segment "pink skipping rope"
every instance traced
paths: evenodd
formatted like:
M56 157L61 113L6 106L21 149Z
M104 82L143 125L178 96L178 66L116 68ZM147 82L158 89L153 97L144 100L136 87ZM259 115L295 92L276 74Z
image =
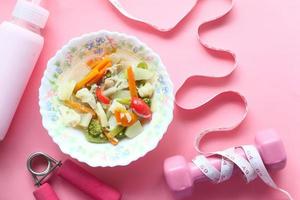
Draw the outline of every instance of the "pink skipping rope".
M119 191L112 187L106 184L99 180L88 172L70 160L67 160L63 162L62 166L58 168L56 175L57 175L77 188L89 196L93 199L98 200L117 200L121 199L121 195ZM52 188L49 183L44 183L33 193L36 199L37 200L60 200L56 194Z

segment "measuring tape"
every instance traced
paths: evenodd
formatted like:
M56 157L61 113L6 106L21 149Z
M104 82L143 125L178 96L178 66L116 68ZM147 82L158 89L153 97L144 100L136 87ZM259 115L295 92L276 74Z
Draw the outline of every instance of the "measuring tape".
M175 95L175 102L178 107L184 110L189 111L195 110L205 106L207 104L217 98L221 98L225 96L235 96L240 99L244 106L244 111L239 121L232 125L227 127L219 128L207 129L199 133L196 138L194 146L195 148L200 154L193 159L194 164L214 183L219 183L227 180L232 176L234 165L238 166L243 173L247 183L253 180L258 176L265 183L272 188L285 194L288 199L292 200L291 195L286 191L278 187L274 182L266 169L259 153L255 146L249 145L239 146L244 150L247 160L234 151L237 147L226 149L228 150L213 152L205 152L200 149L200 142L204 136L213 132L221 134L232 130L239 126L244 120L248 112L248 104L246 98L239 92L229 90L218 93L203 103L193 108L187 108L178 101L178 95L185 84L189 81L204 78L225 78L230 76L238 66L238 61L235 53L229 50L212 46L201 39L201 34L203 29L212 22L219 20L228 15L234 6L234 1L232 0L230 6L224 13L217 16L200 24L198 28L198 39L201 45L208 50L217 54L221 53L229 55L234 62L232 68L226 73L222 75L210 75L212 76L195 75L188 77L177 91ZM116 0L109 0L111 4L115 6L118 11L128 18L150 26L158 31L165 32L172 30L187 16L199 1L195 1L191 9L185 15L181 16L179 21L169 27L160 27L148 21L139 18L132 15L122 7L120 1ZM217 155L222 157L220 172L208 161L207 157Z

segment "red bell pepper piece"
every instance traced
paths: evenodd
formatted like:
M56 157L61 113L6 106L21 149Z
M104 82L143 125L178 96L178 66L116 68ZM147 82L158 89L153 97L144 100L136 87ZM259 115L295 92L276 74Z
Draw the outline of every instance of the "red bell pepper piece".
M97 87L95 93L98 100L99 101L105 104L109 104L110 103L110 99L104 95L103 94L102 89L98 87L98 89Z

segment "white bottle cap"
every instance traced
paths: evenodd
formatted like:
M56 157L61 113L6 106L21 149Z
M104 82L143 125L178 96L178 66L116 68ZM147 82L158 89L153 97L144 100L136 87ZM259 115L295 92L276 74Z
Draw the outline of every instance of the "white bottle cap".
M20 0L18 0L17 4L16 5L12 14L15 17L24 20L37 26L40 28L44 28L46 24L49 15L49 11L38 5L30 1Z

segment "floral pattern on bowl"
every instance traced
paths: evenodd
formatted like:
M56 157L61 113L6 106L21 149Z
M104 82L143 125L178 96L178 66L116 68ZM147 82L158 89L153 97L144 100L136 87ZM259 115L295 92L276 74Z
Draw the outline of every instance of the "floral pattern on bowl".
M143 43L138 40L137 38L120 33L104 31L100 31L94 33L86 34L80 37L73 39L59 51L54 57L49 60L46 70L42 79L39 91L39 102L43 125L48 131L48 133L63 152L80 161L84 162L93 167L98 167L127 165L133 161L143 156L156 147L166 131L173 117L173 104L174 100L173 93L173 85L163 64L158 55ZM144 131L135 138L123 140L116 146L109 144L96 144L90 143L84 138L84 134L78 130L64 125L60 119L60 115L58 108L60 103L57 97L58 81L59 76L66 70L71 67L73 63L87 56L95 54L103 54L104 50L109 48L116 49L114 48L126 49L149 63L156 70L158 77L155 87L155 94L153 98L153 116L151 122L144 127Z

